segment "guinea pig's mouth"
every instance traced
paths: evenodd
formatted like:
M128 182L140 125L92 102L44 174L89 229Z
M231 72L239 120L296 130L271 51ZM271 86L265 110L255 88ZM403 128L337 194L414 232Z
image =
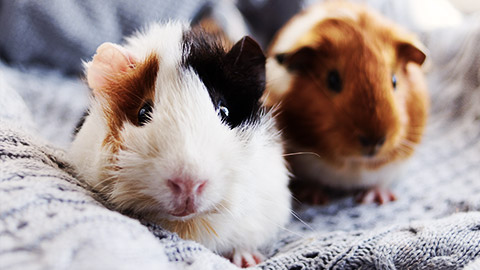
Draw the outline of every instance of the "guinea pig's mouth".
M195 218L207 215L216 213L216 210L210 210L198 212L190 212L186 210L180 212L176 212L172 211L167 213L166 219L170 220L171 221L184 221Z
M141 209L134 207L129 207L121 209L117 209L124 214L136 217L141 217L146 220L157 222L162 220L173 221L186 221L216 213L219 212L215 209L210 209L199 211L196 208L195 211L190 211L192 210L186 208L182 210L178 211L172 210L166 212L164 206L157 204L155 205L150 205L150 207L146 209Z
M183 213L179 214L173 213L168 213L166 219L173 221L183 221L188 220L194 218L200 214L197 213L191 213L187 214Z
M179 194L180 196L171 201L171 206L167 209L166 213L172 217L176 218L187 219L199 214L202 214L201 208L201 203L199 203L199 196L196 194L185 196L183 194Z
M360 155L362 156L351 156L347 158L344 160L348 163L366 166L369 167L376 167L384 165L388 160L385 155L379 154L371 156Z
M190 209L185 209L182 211L172 211L168 212L169 215L176 218L182 218L189 219L187 218L192 217L199 214L198 212L189 210Z
M173 222L180 221L184 222L207 215L215 211L209 211L189 213L185 213L165 212L157 210L142 211L128 210L122 210L123 214L132 215L136 217L141 217L146 220L154 222L168 221Z

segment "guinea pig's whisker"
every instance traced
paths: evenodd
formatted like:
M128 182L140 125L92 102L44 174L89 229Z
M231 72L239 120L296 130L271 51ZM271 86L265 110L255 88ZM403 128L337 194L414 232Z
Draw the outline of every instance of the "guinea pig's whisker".
M214 228L213 227L208 221L202 218L200 218L200 223L201 221L202 225L209 234L212 234L216 236L217 238L218 236L218 235Z
M218 209L220 213L223 213L228 214L232 217L234 217L234 214L221 202L215 205L218 206L222 207L224 211L221 211L221 209ZM228 200L225 199L225 201L229 202L228 201Z
M312 232L315 232L314 228L309 225L309 224L302 220L299 216L294 210L290 210L290 211L292 215L296 219Z
M100 193L106 190L107 189L112 188L108 185L105 185L105 183L109 182L116 178L116 176L114 175L112 175L108 177L104 179L103 179L97 183L95 185L91 186L91 189L97 192L101 192ZM98 189L101 185L102 187L99 189Z
M302 233L296 232L291 230L287 228L286 227L274 222L269 218L266 215L264 220L279 228L284 231L288 232L302 238L303 238L306 236ZM312 227L307 224L302 220L298 217L298 216L294 211L290 209L290 213L304 225L313 232L314 231Z
M266 216L265 215L265 220L270 223L271 223L282 230L289 232L296 235L300 237L304 237L305 236L297 232L292 231L281 225L272 221L271 220L271 219ZM311 230L313 231L313 228L300 219L297 214L287 207L294 217ZM224 207L223 203L217 203L214 207L217 209L218 206L222 207L225 212L229 214L233 217L234 217L233 213L225 206ZM229 202L228 198L227 200L226 198L225 201ZM219 212L223 212L221 211L219 210Z
M294 218L296 219L306 227L309 229L313 232L314 232L314 229L299 217L297 213L292 209L289 207L283 207L288 209ZM295 232L289 230L284 227L281 226L277 224L275 225L282 229L290 232L296 234ZM290 197L294 199L299 202L301 202L292 195L290 195ZM272 223L268 217L266 215L266 220L270 221ZM298 234L296 235L300 236L302 235ZM265 194L267 194L266 192ZM265 200L267 200L266 198ZM276 207L278 207L277 205Z
M399 144L401 146L409 148L412 150L414 149L416 144L410 140L406 139L404 139L400 141Z
M409 147L404 145L400 145L397 149L399 155L408 156L412 153L413 149Z
M400 145L408 147L412 149L412 151L415 147L415 143L414 143L409 140L405 139L404 141L403 139L400 143Z
M399 152L406 153L410 152L412 150L409 146L402 144L400 144L398 148L397 148Z
M288 232L302 238L305 238L305 235L301 233L293 231L289 229L287 229L287 228L276 223L275 223L269 219L265 219L275 226L279 228L284 231Z
M291 153L283 154L283 157L291 156L302 155L313 155L319 158L320 158L322 157L318 154L314 152L295 152Z
M291 198L296 202L300 204L302 203L302 201L294 196L295 195L291 194Z

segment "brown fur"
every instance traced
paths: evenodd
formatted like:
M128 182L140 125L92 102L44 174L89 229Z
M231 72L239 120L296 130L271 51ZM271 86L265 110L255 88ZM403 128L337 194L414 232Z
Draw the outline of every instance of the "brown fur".
M313 49L311 54L307 56L311 65L305 69L294 72L294 78L287 92L276 100L266 101L271 104L280 102L279 124L284 131L288 144L312 151L320 155L321 159L335 167L342 167L346 158L362 156L362 147L358 139L359 135L374 138L386 137L386 141L374 158L359 162L359 166L372 171L392 161L407 158L413 153L414 145L420 142L427 116L428 100L424 78L420 66L426 56L416 47L417 41L412 36L385 19L361 6L337 2L325 4L325 9L332 13L339 7L346 7L358 15L358 20L347 18L328 18L319 22L311 31L298 40L296 44L288 53L293 53L301 48L308 47ZM343 90L339 93L332 92L326 85L328 72L334 69L339 71L343 84ZM393 73L397 78L397 88L394 92L391 79ZM267 92L275 92L275 89L268 88ZM273 57L271 50L268 56Z
M108 126L110 133L103 142L104 146L111 146L113 153L117 152L121 144L119 136L119 132L123 126L124 121L128 121L138 126L138 112L145 102L153 102L155 91L155 82L159 66L159 61L158 56L153 53L142 62L137 64L133 67L122 73L111 75L108 82L104 88L95 92L102 100L106 102L104 106L105 116L108 122Z

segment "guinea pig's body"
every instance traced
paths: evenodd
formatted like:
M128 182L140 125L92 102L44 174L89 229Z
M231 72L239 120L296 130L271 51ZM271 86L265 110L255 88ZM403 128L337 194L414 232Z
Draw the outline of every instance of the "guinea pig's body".
M268 242L288 222L290 211L290 194L288 190L288 174L283 157L283 149L271 113L265 111L260 101L265 85L265 58L260 48L252 39L246 37L228 49L215 37L196 28L192 29L185 24L172 22L165 25L154 24L146 31L128 39L126 45L102 44L92 61L86 64L88 81L94 96L89 112L70 149L70 155L79 172L90 186L104 196L116 210L160 225L179 234L183 238L196 240L220 254L229 257L238 265L250 265L259 261L258 247Z
M372 193L366 193L366 201L382 202L395 199L386 188L398 175L405 162L421 139L426 122L429 104L426 84L421 66L425 59L421 44L411 35L378 14L362 6L338 1L316 4L292 18L279 32L270 46L267 62L267 90L264 97L269 106L279 105L278 123L284 132L289 151L306 154L292 154L289 158L294 174L301 179L319 182L330 187L348 189L371 189Z

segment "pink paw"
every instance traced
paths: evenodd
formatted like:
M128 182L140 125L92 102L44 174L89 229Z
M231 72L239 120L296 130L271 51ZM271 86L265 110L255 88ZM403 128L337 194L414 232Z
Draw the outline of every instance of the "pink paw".
M371 188L361 192L357 197L357 202L366 204L369 203L375 203L382 204L396 200L396 196L389 189L381 187L374 187L372 188Z
M264 256L258 252L257 251L253 252L243 251L234 251L234 252L231 258L230 257L231 262L239 267L244 268L250 267L254 266L263 261L264 261Z

